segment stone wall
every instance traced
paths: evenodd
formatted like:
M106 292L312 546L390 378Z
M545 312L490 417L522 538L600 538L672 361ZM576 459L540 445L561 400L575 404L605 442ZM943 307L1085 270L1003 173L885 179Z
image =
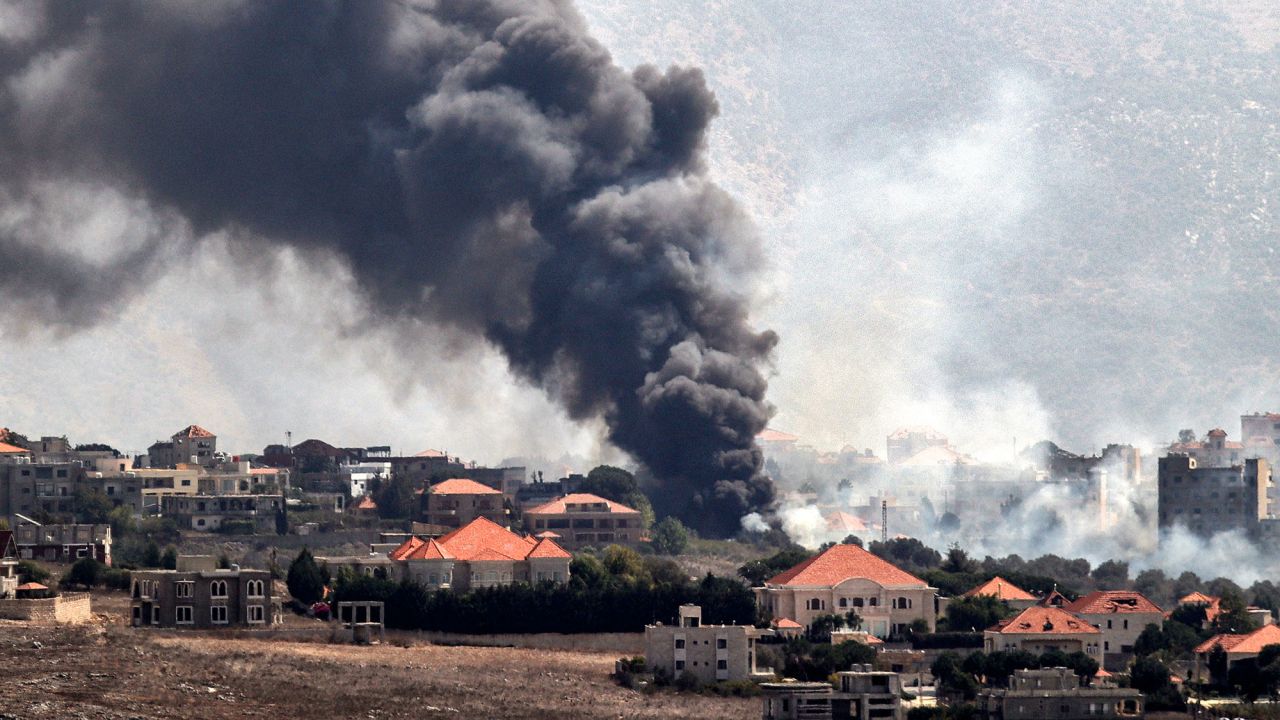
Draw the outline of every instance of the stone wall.
M89 593L65 593L54 598L36 599L0 599L0 618L45 624L60 623L75 623L86 622L91 619L91 602Z
M431 631L404 633L387 631L389 643L396 637L424 640L433 644L496 647L510 647L549 650L557 650L591 652L605 652L632 656L644 654L644 633L591 633L571 634L549 633L477 635Z

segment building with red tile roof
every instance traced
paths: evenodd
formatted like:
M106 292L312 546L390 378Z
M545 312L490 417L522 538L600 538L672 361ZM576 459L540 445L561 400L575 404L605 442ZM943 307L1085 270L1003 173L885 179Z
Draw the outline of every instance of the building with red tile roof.
M1203 642L1194 649L1196 660L1192 675L1199 681L1209 681L1209 658L1215 648L1220 647L1226 652L1229 666L1241 660L1256 657L1264 647L1271 645L1280 645L1280 626L1273 624L1267 624L1252 632L1243 634L1222 634L1216 635Z
M984 631L984 648L986 652L1024 650L1039 655L1052 650L1068 653L1082 652L1101 662L1102 632L1092 624L1062 609L1037 605L1026 609L1012 618L1007 619Z
M937 590L921 580L856 545L840 543L765 581L763 587L755 588L757 603L772 617L789 617L807 626L820 614L843 614L855 609L863 619L863 629L881 638L902 634L915 620L924 620L932 631L936 626Z
M216 453L216 435L194 423L174 433L167 442L155 442L148 450L148 464L154 468L170 468L182 463L205 466L212 464Z
M30 458L32 454L27 448L21 447L3 442L0 442L0 461L11 460L15 458Z
M481 517L503 525L507 524L508 512L502 492L468 478L451 478L429 487L425 494L424 518L427 523L445 527L460 528Z
M506 585L516 582L568 582L571 555L550 538L535 538L519 535L481 516L464 526L438 538L411 537L388 554L389 559L398 567L402 578L412 580L432 589L451 588L462 591L479 588Z
M571 493L528 510L524 514L525 527L529 532L540 533L546 530L554 530L563 536L562 542L568 547L575 548L590 545L598 546L611 544L634 545L643 540L645 531L642 514L637 510L617 502L590 493Z
M1001 577L996 576L964 593L962 597L977 597L986 596L993 597L1016 609L1024 609L1037 603L1038 598Z
M869 528L866 523L856 516L843 511L834 511L824 517L828 530L834 533L864 534L869 532Z
M365 494L355 503L351 507L351 512L358 516L367 516L372 517L377 515L378 506L371 496Z
M1120 590L1116 591L1097 591L1083 596L1063 608L1094 625L1102 632L1103 666L1110 670L1123 670L1133 656L1133 647L1137 638L1149 624L1162 628L1164 620L1164 611L1137 591Z

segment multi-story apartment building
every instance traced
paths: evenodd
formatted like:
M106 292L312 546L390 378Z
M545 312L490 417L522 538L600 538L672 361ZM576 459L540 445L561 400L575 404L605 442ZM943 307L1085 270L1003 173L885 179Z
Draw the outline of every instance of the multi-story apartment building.
M20 515L13 534L19 554L26 559L69 562L85 557L91 557L109 566L112 561L111 554L112 538L110 524L42 524Z
M573 548L591 545L623 544L632 545L641 541L644 530L641 513L633 508L592 494L582 493L573 493L525 511L524 516L525 527L528 531L538 534L549 531L559 536L561 545Z
M1226 431L1220 428L1215 428L1207 433L1203 440L1180 441L1171 445L1168 449L1169 455L1185 455L1195 460L1200 467L1227 467L1240 464L1247 457L1244 443L1228 440Z
M986 720L1042 720L1049 718L1068 720L1091 720L1095 718L1139 718L1144 717L1142 695L1137 689L1121 688L1114 685L1083 685L1080 678L1069 668L1017 669L1009 680L1008 688L985 690L980 694L979 703L982 718Z
M83 467L78 463L51 463L16 462L0 465L0 515L11 516L17 514L30 515L42 513L55 514L69 514L75 512L76 490L84 475Z
M772 633L749 626L702 625L700 605L681 605L676 625L655 624L645 626L646 667L655 672L665 672L668 677L674 679L687 672L704 682L749 680L756 672L755 642L763 634Z
M478 517L484 517L504 527L508 522L508 511L504 504L504 495L498 490L467 478L451 478L425 489L424 508L425 523L444 527L457 528L467 525Z
M907 712L902 703L902 679L899 673L872 670L870 665L854 665L851 670L836 673L838 684L837 688L826 682L761 683L764 720L904 720Z
M935 629L938 608L937 589L856 545L840 543L768 580L762 586L754 589L758 606L764 608L771 618L787 618L807 626L819 615L856 612L862 619L864 630L879 638L901 635L917 620L924 621L932 633Z
M237 626L257 627L281 623L282 618L281 601L274 596L270 572L263 570L217 569L211 556L180 556L177 570L141 570L133 572L131 578L131 620L134 627L149 626L172 628L213 628Z
M1280 460L1280 413L1267 412L1242 415L1241 419L1242 439L1246 457L1265 457L1273 465Z
M1269 517L1269 490L1271 486L1271 469L1266 459L1250 457L1240 464L1223 467L1204 467L1190 455L1180 454L1160 458L1158 469L1158 524L1162 531L1181 525L1198 535L1208 537L1218 533L1241 529L1253 537L1263 533L1262 522Z
M1164 611L1140 593L1134 591L1121 590L1117 591L1097 591L1081 597L1063 609L1092 624L1099 629L1102 635L1102 665L1109 670L1123 670L1133 658L1133 647L1138 637L1148 624L1163 627Z
M392 466L391 462L371 461L365 461L359 463L340 466L338 473L339 480L347 489L352 498L359 498L371 492L373 482L378 481L389 481L392 476Z
M153 468L165 468L174 467L180 464L208 465L214 462L216 451L216 436L211 432L197 425L191 425L175 433L169 440L155 443L148 449L148 465Z
M254 532L268 532L274 528L278 515L284 508L284 497L279 495L236 494L215 496L199 495L192 496L178 495L166 495L161 498L161 514L173 518L178 525L189 529L210 532L220 529L225 524L234 522L252 526Z

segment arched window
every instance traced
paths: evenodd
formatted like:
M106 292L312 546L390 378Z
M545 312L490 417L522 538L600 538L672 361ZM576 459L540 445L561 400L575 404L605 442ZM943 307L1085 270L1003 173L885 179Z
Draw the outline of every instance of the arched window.
M250 580L247 584L247 592L249 597L262 597L264 594L264 582L260 580Z
M864 606L864 602L863 598L853 598L853 607L859 608Z
M227 598L227 583L223 580L216 580L211 583L210 592L211 597L216 598Z
M905 597L898 597L894 606L894 607L898 609L909 609L911 606L911 602L909 598Z

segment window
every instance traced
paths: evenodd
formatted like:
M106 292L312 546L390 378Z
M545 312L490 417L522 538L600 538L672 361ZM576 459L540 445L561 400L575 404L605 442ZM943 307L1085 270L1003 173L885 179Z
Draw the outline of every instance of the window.
M864 606L864 600L861 598L853 598L853 607L859 608Z
M189 598L193 596L194 582L188 581L180 581L175 583L175 596L179 598Z
M225 598L228 596L227 589L227 583L223 580L215 580L210 585L210 597L215 598Z
M873 597L868 599L868 607L878 607L878 598Z
M717 670L727 670L727 660L722 659L717 661Z
M1113 620L1109 619L1107 621L1107 627L1108 629L1112 629L1112 621Z
M247 584L247 595L250 597L264 597L264 582L260 580L250 580Z
M675 641L675 649L683 649L685 646L685 640L682 638L676 638Z
M678 672L684 670L685 666L685 661L681 660L675 660L675 668Z
M1123 629L1127 630L1129 626L1129 622L1127 618L1122 621L1123 623Z
M211 617L211 623L216 624L228 624L228 611L226 606L220 605L210 607Z
M717 649L727 649L727 638L717 638L716 645Z
M843 597L839 599L839 607L844 608L848 607L848 599Z
M175 609L175 620L177 625L188 625L193 624L193 606L177 606Z
M428 577L428 583L431 585L439 585L439 577L438 573L430 573ZM539 580L543 579L539 576Z
M251 624L260 624L264 623L265 614L263 606L257 605L252 605L248 607L248 622Z

